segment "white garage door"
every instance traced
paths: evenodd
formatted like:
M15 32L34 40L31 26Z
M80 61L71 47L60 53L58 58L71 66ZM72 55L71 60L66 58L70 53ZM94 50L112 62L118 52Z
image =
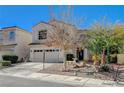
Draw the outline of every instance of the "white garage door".
M32 53L32 60L38 62L43 62L43 58L45 58L45 62L59 62L59 59L60 49L34 49Z
M43 50L37 50L39 49L35 50L34 49L33 55L33 59L34 61L43 62Z
M48 49L46 50L45 51L45 61L48 62L58 62L59 60L59 49Z

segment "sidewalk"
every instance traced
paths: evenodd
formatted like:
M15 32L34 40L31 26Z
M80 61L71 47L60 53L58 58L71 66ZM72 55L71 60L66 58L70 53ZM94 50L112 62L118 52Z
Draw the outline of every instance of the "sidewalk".
M52 74L40 73L33 73L28 75L20 73L22 74L19 74L18 72L18 74L0 73L0 75L12 76L25 78L32 79L42 80L47 81L60 83L74 85L80 87L111 87L120 86L115 84L117 83L113 82L115 81L101 80L99 79L85 78L73 76L69 76L59 75Z

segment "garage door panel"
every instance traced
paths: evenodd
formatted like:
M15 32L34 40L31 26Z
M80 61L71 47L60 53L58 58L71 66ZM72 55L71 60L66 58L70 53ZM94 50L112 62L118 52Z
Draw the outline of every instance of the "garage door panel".
M34 60L41 62L43 62L43 49L42 51L40 50L35 50L34 54L33 52L34 58Z
M45 58L46 62L58 62L59 60L59 52L45 52Z
M35 60L42 62L43 60L43 53L35 53L34 56Z

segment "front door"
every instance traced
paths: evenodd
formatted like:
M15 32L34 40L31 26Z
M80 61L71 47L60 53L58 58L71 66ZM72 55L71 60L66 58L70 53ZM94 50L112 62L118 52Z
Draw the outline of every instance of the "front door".
M77 57L79 61L82 61L84 58L84 50L82 49L77 49Z

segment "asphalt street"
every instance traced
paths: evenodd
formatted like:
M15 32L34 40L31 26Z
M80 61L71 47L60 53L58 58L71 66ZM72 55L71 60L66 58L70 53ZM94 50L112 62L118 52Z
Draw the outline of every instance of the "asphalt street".
M0 87L73 87L75 86L60 83L50 82L38 80L32 79L23 78L19 77L9 76L0 75Z

